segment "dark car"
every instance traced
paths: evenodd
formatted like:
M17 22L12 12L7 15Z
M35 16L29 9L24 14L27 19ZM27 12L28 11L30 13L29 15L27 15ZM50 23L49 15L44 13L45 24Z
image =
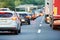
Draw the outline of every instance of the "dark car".
M28 15L31 15L27 12L18 12L18 15L19 13L21 20L20 18L21 24L22 25L24 23L29 24L30 26L30 22L31 16Z

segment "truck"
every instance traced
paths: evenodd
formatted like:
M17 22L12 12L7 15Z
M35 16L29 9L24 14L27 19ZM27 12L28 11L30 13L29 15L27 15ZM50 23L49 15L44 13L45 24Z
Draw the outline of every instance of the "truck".
M52 29L60 28L60 0L45 0L45 22L50 24L50 27L52 27Z

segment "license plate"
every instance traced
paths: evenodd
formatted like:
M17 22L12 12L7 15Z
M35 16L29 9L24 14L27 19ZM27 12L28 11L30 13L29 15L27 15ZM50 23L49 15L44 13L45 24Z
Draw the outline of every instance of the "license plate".
M0 22L8 22L5 20L0 20Z
M0 25L8 24L7 23L7 21L5 20L0 20Z

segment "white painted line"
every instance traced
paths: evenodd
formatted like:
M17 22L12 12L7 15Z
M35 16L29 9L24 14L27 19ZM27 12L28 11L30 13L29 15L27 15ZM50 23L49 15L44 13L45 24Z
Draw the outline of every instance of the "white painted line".
M41 28L40 30L39 28L37 33L41 33Z
M44 16L43 16L40 23L43 23L44 19Z
M38 25L41 27L42 25L43 24Z

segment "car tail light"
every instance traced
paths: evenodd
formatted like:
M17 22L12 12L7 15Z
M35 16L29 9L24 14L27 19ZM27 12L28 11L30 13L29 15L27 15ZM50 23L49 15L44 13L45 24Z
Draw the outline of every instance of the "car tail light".
M57 15L57 7L54 7L53 9L54 15Z
M16 21L18 19L15 17L13 17L12 20Z

